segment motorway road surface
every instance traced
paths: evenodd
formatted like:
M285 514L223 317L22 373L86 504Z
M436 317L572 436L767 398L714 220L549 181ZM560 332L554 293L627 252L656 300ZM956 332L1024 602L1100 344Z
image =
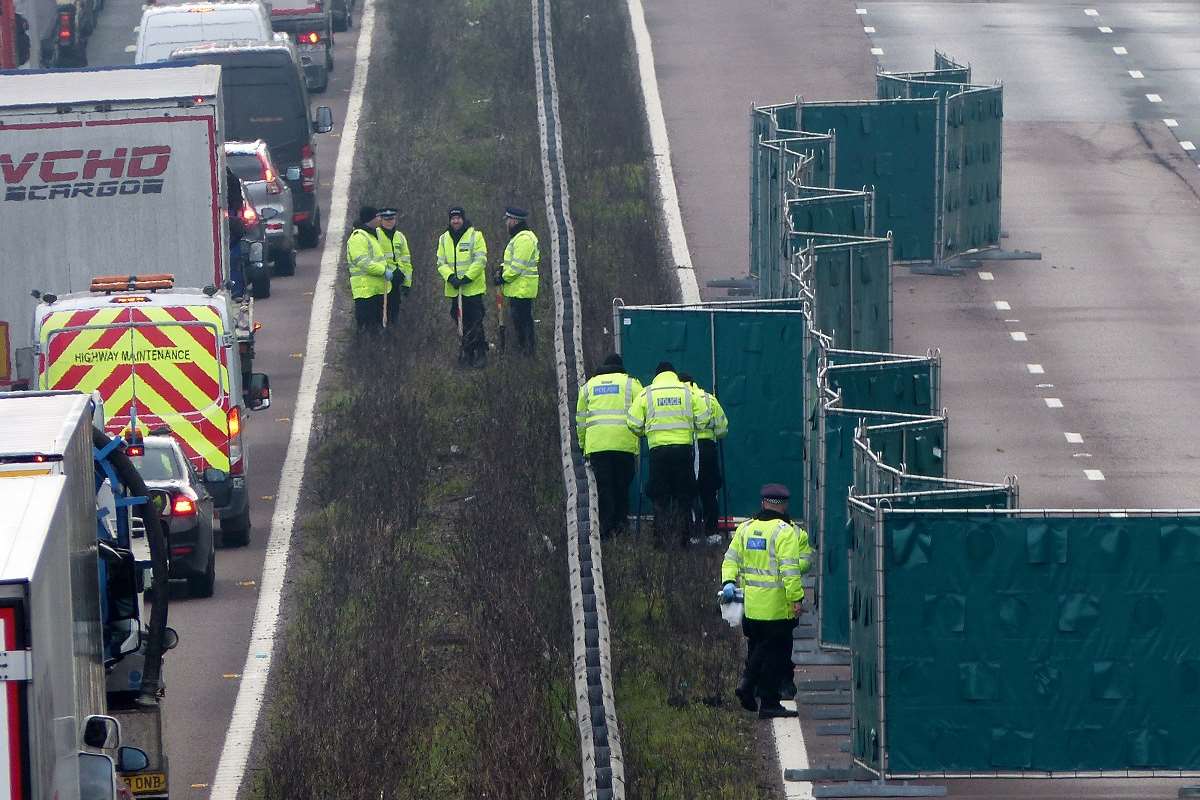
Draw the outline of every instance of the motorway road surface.
M756 0L733 9L727 0L657 0L646 7L687 235L700 282L746 273L748 110L752 102L783 102L798 94L817 101L872 98L875 67L892 70L930 69L935 47L973 65L976 82L1005 82L1004 247L1042 251L1041 262L1000 262L954 279L895 274L896 349L905 353L940 347L944 358L943 399L951 414L949 466L951 476L989 481L1016 472L1024 507L1200 508L1200 457L1192 440L1200 408L1200 324L1200 273L1194 266L1200 247L1200 177L1191 143L1200 141L1200 14L1195 3L1146 0L975 2L887 0ZM1175 797L1180 781L972 781L949 782L952 796L1012 797ZM815 723L804 721L811 764L844 762L834 739L816 736Z
M247 548L218 550L216 595L209 599L173 598L169 623L180 632L180 646L167 656L166 738L171 756L171 797L181 799L208 797L238 688L237 677L245 663L268 534L299 381L313 289L319 267L321 249L299 251L295 276L272 280L272 297L255 302L256 319L264 325L258 336L255 370L270 374L272 386L272 408L252 413L246 425L251 472L248 479L253 506L251 543ZM326 104L333 108L335 127L331 134L317 137L320 203L327 216L341 124L344 118L358 38L356 30L336 34L335 68L328 91L311 96L313 106ZM142 6L132 0L108 0L88 49L90 66L130 64Z

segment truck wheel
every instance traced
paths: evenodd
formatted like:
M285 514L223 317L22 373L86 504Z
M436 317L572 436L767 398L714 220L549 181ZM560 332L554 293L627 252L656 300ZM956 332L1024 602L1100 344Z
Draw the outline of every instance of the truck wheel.
M204 574L199 576L188 577L187 582L189 593L192 597L205 598L212 597L214 593L215 579L215 551L210 553L210 557Z
M295 251L291 249L279 252L275 255L273 271L275 275L286 276L291 276L295 274Z
M256 299L262 299L270 297L271 289L270 290L271 278L269 270L264 269L263 274L252 282L252 297Z
M223 545L227 547L243 547L249 544L250 536L250 515L248 507L240 516L227 522L222 522L221 532Z

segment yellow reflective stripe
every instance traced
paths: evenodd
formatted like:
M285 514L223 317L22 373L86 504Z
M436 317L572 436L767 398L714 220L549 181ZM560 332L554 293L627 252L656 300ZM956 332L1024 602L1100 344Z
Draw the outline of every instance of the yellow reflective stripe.
M750 587L774 589L783 589L784 585L782 581L763 581L751 579L744 579L744 585Z
M588 420L583 424L588 428L598 426L627 426L627 421L623 416L622 418L614 419Z
M781 569L779 573L781 577L803 577L806 571L795 567L795 569Z
M175 409L145 381L139 381L136 390L138 401L149 414L160 417L171 429L173 434L182 439L210 465L219 469L228 470L228 457L220 447L212 442L188 419ZM218 427L227 435L227 429L223 421ZM216 421L208 417L211 423Z

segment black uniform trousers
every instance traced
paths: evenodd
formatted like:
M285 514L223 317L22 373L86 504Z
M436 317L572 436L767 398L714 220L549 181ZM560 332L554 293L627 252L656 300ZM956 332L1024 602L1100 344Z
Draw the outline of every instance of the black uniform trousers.
M359 332L379 330L382 326L382 318L384 297L382 294L366 298L355 298L354 305L356 327Z
M696 493L693 445L661 445L650 449L649 462L650 475L645 492L654 504L654 530L657 546L667 546L673 537L679 544L686 546L691 533L691 512Z
M518 298L508 297L507 300L509 304L511 321L516 334L518 346L522 354L529 356L535 355L534 323L532 306L534 302L532 298Z
M635 454L619 451L596 451L588 455L596 481L600 522L600 534L602 538L623 531L627 523L629 511L629 490L635 473L636 459Z
M484 295L462 296L463 320L463 339L459 358L474 365L485 363L488 348L483 326L485 311L483 300ZM450 298L450 316L457 324L458 314L458 298Z
M391 291L387 294L387 303L388 321L389 327L395 325L398 319L400 303L403 295L405 294L408 287L404 287L404 279L403 274L398 271L393 278Z
M698 489L706 535L718 533L719 513L718 493L723 484L718 446L715 440L702 439L698 441L699 455L699 466Z
M763 707L773 707L778 705L781 697L780 688L793 682L794 666L792 661L793 641L793 631L798 621L793 618L778 620L754 620L744 617L742 625L748 645L741 687L759 698Z

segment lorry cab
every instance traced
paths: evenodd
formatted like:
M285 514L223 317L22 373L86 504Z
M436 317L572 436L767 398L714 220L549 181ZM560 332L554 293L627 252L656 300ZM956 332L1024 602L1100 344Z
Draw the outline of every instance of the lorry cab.
M269 383L265 375L243 373L242 354L245 336L237 309L224 292L175 287L171 274L135 276L100 276L93 279L90 292L63 296L43 295L33 314L38 388L96 393L102 399L107 417L105 428L111 435L147 434L154 430L169 430L199 474L210 468L223 474L220 482L209 485L226 543L245 544L249 536L248 459L243 427L247 410L269 406Z

